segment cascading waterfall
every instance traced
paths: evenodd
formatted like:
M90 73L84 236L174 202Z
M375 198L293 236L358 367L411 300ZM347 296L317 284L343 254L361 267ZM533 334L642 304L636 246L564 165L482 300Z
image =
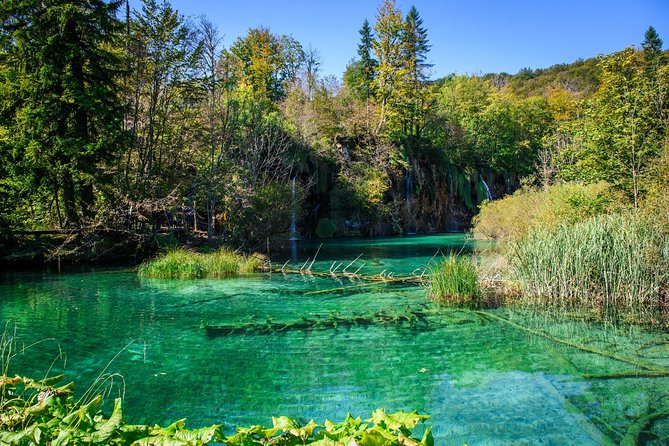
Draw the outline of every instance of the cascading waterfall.
M415 234L415 231L412 231L412 222L411 199L411 194L413 187L412 168L409 162L408 156L406 155L405 160L408 166L406 170L406 175L405 179L406 183L406 199L407 221L407 234Z
M290 236L289 240L294 241L299 240L297 229L297 217L296 212L297 214L296 197L296 179L297 178L293 177L291 187L291 215Z
M449 231L456 231L458 228L454 218L453 205L455 198L456 193L455 188L453 174L451 170L451 166L449 164L447 168L448 178L448 205L445 211L446 213L445 217L447 226L446 229Z
M486 183L481 174L479 174L479 176L485 191L487 200L489 201L493 201L493 198L490 190L487 183Z

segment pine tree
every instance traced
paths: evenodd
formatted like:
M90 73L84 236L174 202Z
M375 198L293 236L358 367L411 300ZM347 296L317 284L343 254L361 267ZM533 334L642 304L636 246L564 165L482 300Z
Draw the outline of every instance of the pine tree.
M642 44L645 64L645 77L648 84L648 90L649 96L654 104L657 117L659 120L658 127L664 127L669 120L669 110L667 110L666 99L669 92L669 72L666 68L667 62L667 57L663 55L662 50L663 42L654 28L650 25L645 34L645 38Z
M4 67L13 74L4 78L5 88L14 91L6 104L5 117L13 121L2 123L12 128L14 150L21 155L15 161L20 165L25 176L31 180L33 190L44 188L50 191L57 206L61 199L65 214L65 220L59 219L62 226L79 224L82 216L87 218L91 216L95 202L93 182L101 173L101 166L115 158L124 141L121 119L122 106L117 85L122 65L116 47L118 37L123 28L115 15L122 1L82 0L54 0L47 2L31 0L3 2L0 8L2 56Z
M661 53L662 49L663 42L656 31L652 26L649 26L645 34L645 39L641 46L645 52L645 56L647 61L655 59Z
M418 10L413 5L407 15L405 21L405 26L403 34L403 43L402 48L404 53L403 56L405 59L413 81L418 82L425 81L428 77L427 70L433 66L427 62L427 57L430 47L426 29L422 27L423 21L419 14Z
M424 83L429 78L428 71L432 65L427 62L427 57L430 47L427 35L427 31L423 26L423 21L416 7L412 6L405 19L402 37L402 56L410 77L407 101L405 105L404 122L405 135L420 138L423 120L428 102L426 89Z
M375 72L378 65L378 61L372 57L372 49L374 37L369 21L366 18L359 32L361 38L360 43L358 46L358 54L360 58L359 62L362 75L362 90L367 100L369 99L373 91L373 84L375 76Z

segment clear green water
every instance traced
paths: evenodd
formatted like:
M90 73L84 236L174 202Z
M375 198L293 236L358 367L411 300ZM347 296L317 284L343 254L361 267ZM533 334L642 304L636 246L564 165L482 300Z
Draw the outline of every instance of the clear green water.
M283 414L305 420L342 419L348 411L364 417L377 407L429 413L438 445L526 445L607 444L607 437L617 442L633 422L650 411L669 407L669 381L665 378L648 379L584 380L582 374L631 370L631 366L534 336L498 321L484 320L466 312L435 307L425 299L425 290L415 286L369 287L338 293L307 295L311 291L351 284L327 278L275 274L224 280L139 280L132 269L61 274L7 273L0 276L0 320L9 324L26 344L48 338L12 359L13 372L36 376L66 372L83 391L104 370L121 375L111 393L125 392L125 419L139 423L164 423L187 417L191 427L222 422L229 426L271 423L270 416ZM312 270L328 270L334 261L350 260L364 253L356 267L366 262L361 273L378 273L385 269L402 275L426 264L437 249L468 252L474 246L461 235L329 241L322 248ZM281 333L208 337L200 324L222 324L250 320L290 320L316 315L362 313L388 309L426 308L437 313L430 317L430 330L374 326L318 331L287 331ZM636 328L612 328L499 309L495 313L574 341L669 367L669 336ZM299 268L318 246L306 244L295 253L275 254L275 262L282 263L293 255ZM669 425L659 419L647 444L669 444Z

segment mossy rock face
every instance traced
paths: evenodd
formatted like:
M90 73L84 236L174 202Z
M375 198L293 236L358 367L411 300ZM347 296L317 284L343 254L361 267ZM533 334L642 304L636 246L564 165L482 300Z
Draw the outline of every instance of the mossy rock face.
M333 237L337 229L337 226L335 222L328 218L322 218L318 220L315 230L316 236L319 238L329 238Z

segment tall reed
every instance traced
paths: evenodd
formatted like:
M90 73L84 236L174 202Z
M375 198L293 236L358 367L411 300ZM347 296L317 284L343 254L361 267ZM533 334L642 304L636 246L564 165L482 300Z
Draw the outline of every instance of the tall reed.
M669 275L669 241L656 229L638 216L631 214L598 215L574 225L562 224L552 228L534 229L510 245L510 261L515 277L520 283L527 299L540 304L553 304L566 309L588 308L600 311L607 315L632 317L636 320L644 317L649 323L660 317L667 317L666 298Z
M180 278L184 279L228 277L258 271L262 268L261 260L253 256L247 256L235 253L225 249L221 249L212 253L204 254L191 251L181 248L177 248L168 251L154 259L144 263L139 268L140 277L165 278Z
M469 257L451 255L446 257L434 267L430 271L430 275L431 287L429 292L432 299L436 301L452 305L461 306L476 307L480 305L481 301L481 294L476 270Z

